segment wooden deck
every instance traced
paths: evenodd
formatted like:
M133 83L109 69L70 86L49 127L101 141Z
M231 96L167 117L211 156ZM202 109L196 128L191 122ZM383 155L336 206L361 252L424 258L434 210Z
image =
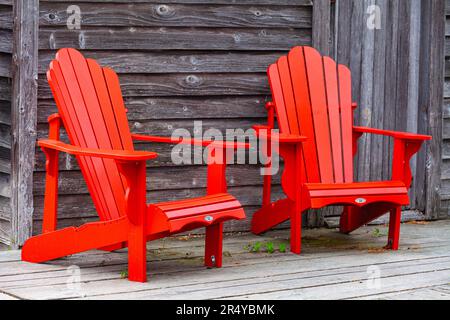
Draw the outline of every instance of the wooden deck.
M265 252L251 253L245 247L249 244L273 242L277 250L279 243L287 243L288 230L270 232L263 237L258 237L248 234L234 234L225 237L224 251L224 267L220 269L205 269L202 265L203 239L199 237L191 239L184 237L150 243L148 251L149 282L142 284L129 282L123 278L126 267L127 250L111 253L96 251L75 255L45 264L33 264L20 262L20 251L0 251L0 299L237 299L450 299L450 220L427 223L408 223L402 225L401 248L397 253L380 249L385 244L387 228L383 226L372 226L363 228L348 236L340 234L334 229L305 230L303 237L303 255L276 252L271 254Z

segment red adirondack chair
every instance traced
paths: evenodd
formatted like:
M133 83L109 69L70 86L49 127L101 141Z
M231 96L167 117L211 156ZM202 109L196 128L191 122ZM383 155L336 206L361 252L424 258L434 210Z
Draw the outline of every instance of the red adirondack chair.
M188 140L182 142L207 146L210 158L208 166L207 196L172 202L146 204L146 161L157 157L156 152L134 151L133 140L175 143L180 141L169 138L131 134L128 123L118 78L113 70L100 67L95 60L84 58L81 53L73 49L60 49L51 64L47 76L59 113L49 117L49 139L37 142L46 155L46 184L44 206L43 233L26 240L22 250L22 259L31 262L41 262L97 248L111 251L128 246L128 280L146 282L146 242L199 227L206 227L205 254L205 265L211 267L222 267L222 236L223 222L230 219L244 219L245 215L240 203L226 191L225 168L226 164L224 148L249 147L241 143ZM75 155L100 218L98 222L87 223L79 227L71 227L57 230L58 168L58 155L60 151ZM71 145L59 141L61 120L66 129Z
M331 205L343 205L344 209L340 221L340 232L348 233L390 211L388 248L398 250L401 206L409 203L408 190L412 180L409 160L420 148L423 141L431 139L430 136L353 126L353 110L356 106L351 99L351 72L345 65L337 65L335 61L328 57L322 57L315 49L308 47L296 47L269 67L268 72L273 101L267 104L268 114L268 124L264 126L254 126L260 138L270 140L271 136L264 133L274 127L274 112L276 114L280 132L279 137L279 153L286 163L282 177L282 187L287 198L271 203L271 176L266 176L264 180L263 207L254 214L252 221L252 232L259 234L286 220L291 219L291 251L298 254L301 250L301 213L309 209L317 209ZM377 182L354 182L353 177L353 158L357 152L357 141L363 133L379 134L392 137L394 141L392 180Z

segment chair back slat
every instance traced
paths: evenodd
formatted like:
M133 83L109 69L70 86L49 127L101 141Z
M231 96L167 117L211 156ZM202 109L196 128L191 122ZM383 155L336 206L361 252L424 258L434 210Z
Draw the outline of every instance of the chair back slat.
M335 61L328 57L322 57L318 51L310 47L296 47L269 67L268 74L280 130L283 133L300 134L309 138L303 145L303 156L305 171L305 180L309 182L336 183L353 182L352 133L353 120L351 90L351 75L349 69L342 65L337 65Z
M111 70L100 67L96 61L91 59L85 59L81 53L73 49L60 49L51 64L47 76L49 84L51 88L60 114L71 144L85 148L113 150L133 150L132 142L119 85L118 78L111 75ZM125 214L125 197L126 181L121 175L114 160L91 157L76 157L101 220L107 220L119 218Z

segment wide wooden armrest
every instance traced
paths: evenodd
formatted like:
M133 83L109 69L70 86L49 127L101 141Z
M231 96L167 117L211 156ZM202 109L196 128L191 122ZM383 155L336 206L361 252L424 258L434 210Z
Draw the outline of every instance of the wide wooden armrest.
M113 159L117 160L140 161L144 160L153 159L157 157L157 153L153 152L140 151L118 150L93 149L87 148L83 148L64 143L56 140L45 139L47 140L39 140L38 145L43 148L51 149L63 152L74 155L85 156L89 156L96 157Z
M154 142L159 143L178 144L178 143L194 145L203 146L205 147L210 146L222 148L231 148L236 149L240 148L249 149L251 144L247 143L230 141L205 140L194 139L190 138L181 138L166 137L146 135L136 134L132 134L132 140Z
M303 142L307 140L307 137L299 135L290 134L276 133L271 133L271 127L266 125L256 125L252 127L254 128L256 132L257 137L263 139L269 139L278 141L280 143L299 143Z
M431 136L404 132L391 131L373 128L366 127L362 127L354 126L352 131L359 133L369 133L381 135L389 136L400 139L407 140L420 140L422 141L427 140L431 140L432 138Z

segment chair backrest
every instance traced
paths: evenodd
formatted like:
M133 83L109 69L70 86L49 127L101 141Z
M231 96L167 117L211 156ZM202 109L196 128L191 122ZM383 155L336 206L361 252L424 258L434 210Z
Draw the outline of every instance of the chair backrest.
M353 182L352 131L353 120L351 90L351 72L345 65L337 65L335 61L328 57L322 57L319 52L310 47L296 47L269 67L268 74L279 127L281 133L300 134L309 138L303 145L303 157L305 168L305 179L308 182L336 183Z
M100 67L96 60L86 59L77 50L64 48L58 51L56 58L51 63L47 74L47 78L71 144L86 148L95 148L115 150L133 150L132 140L118 78L113 70ZM119 172L115 160L90 157L76 157L99 215L102 220L114 219L124 215L126 182Z

